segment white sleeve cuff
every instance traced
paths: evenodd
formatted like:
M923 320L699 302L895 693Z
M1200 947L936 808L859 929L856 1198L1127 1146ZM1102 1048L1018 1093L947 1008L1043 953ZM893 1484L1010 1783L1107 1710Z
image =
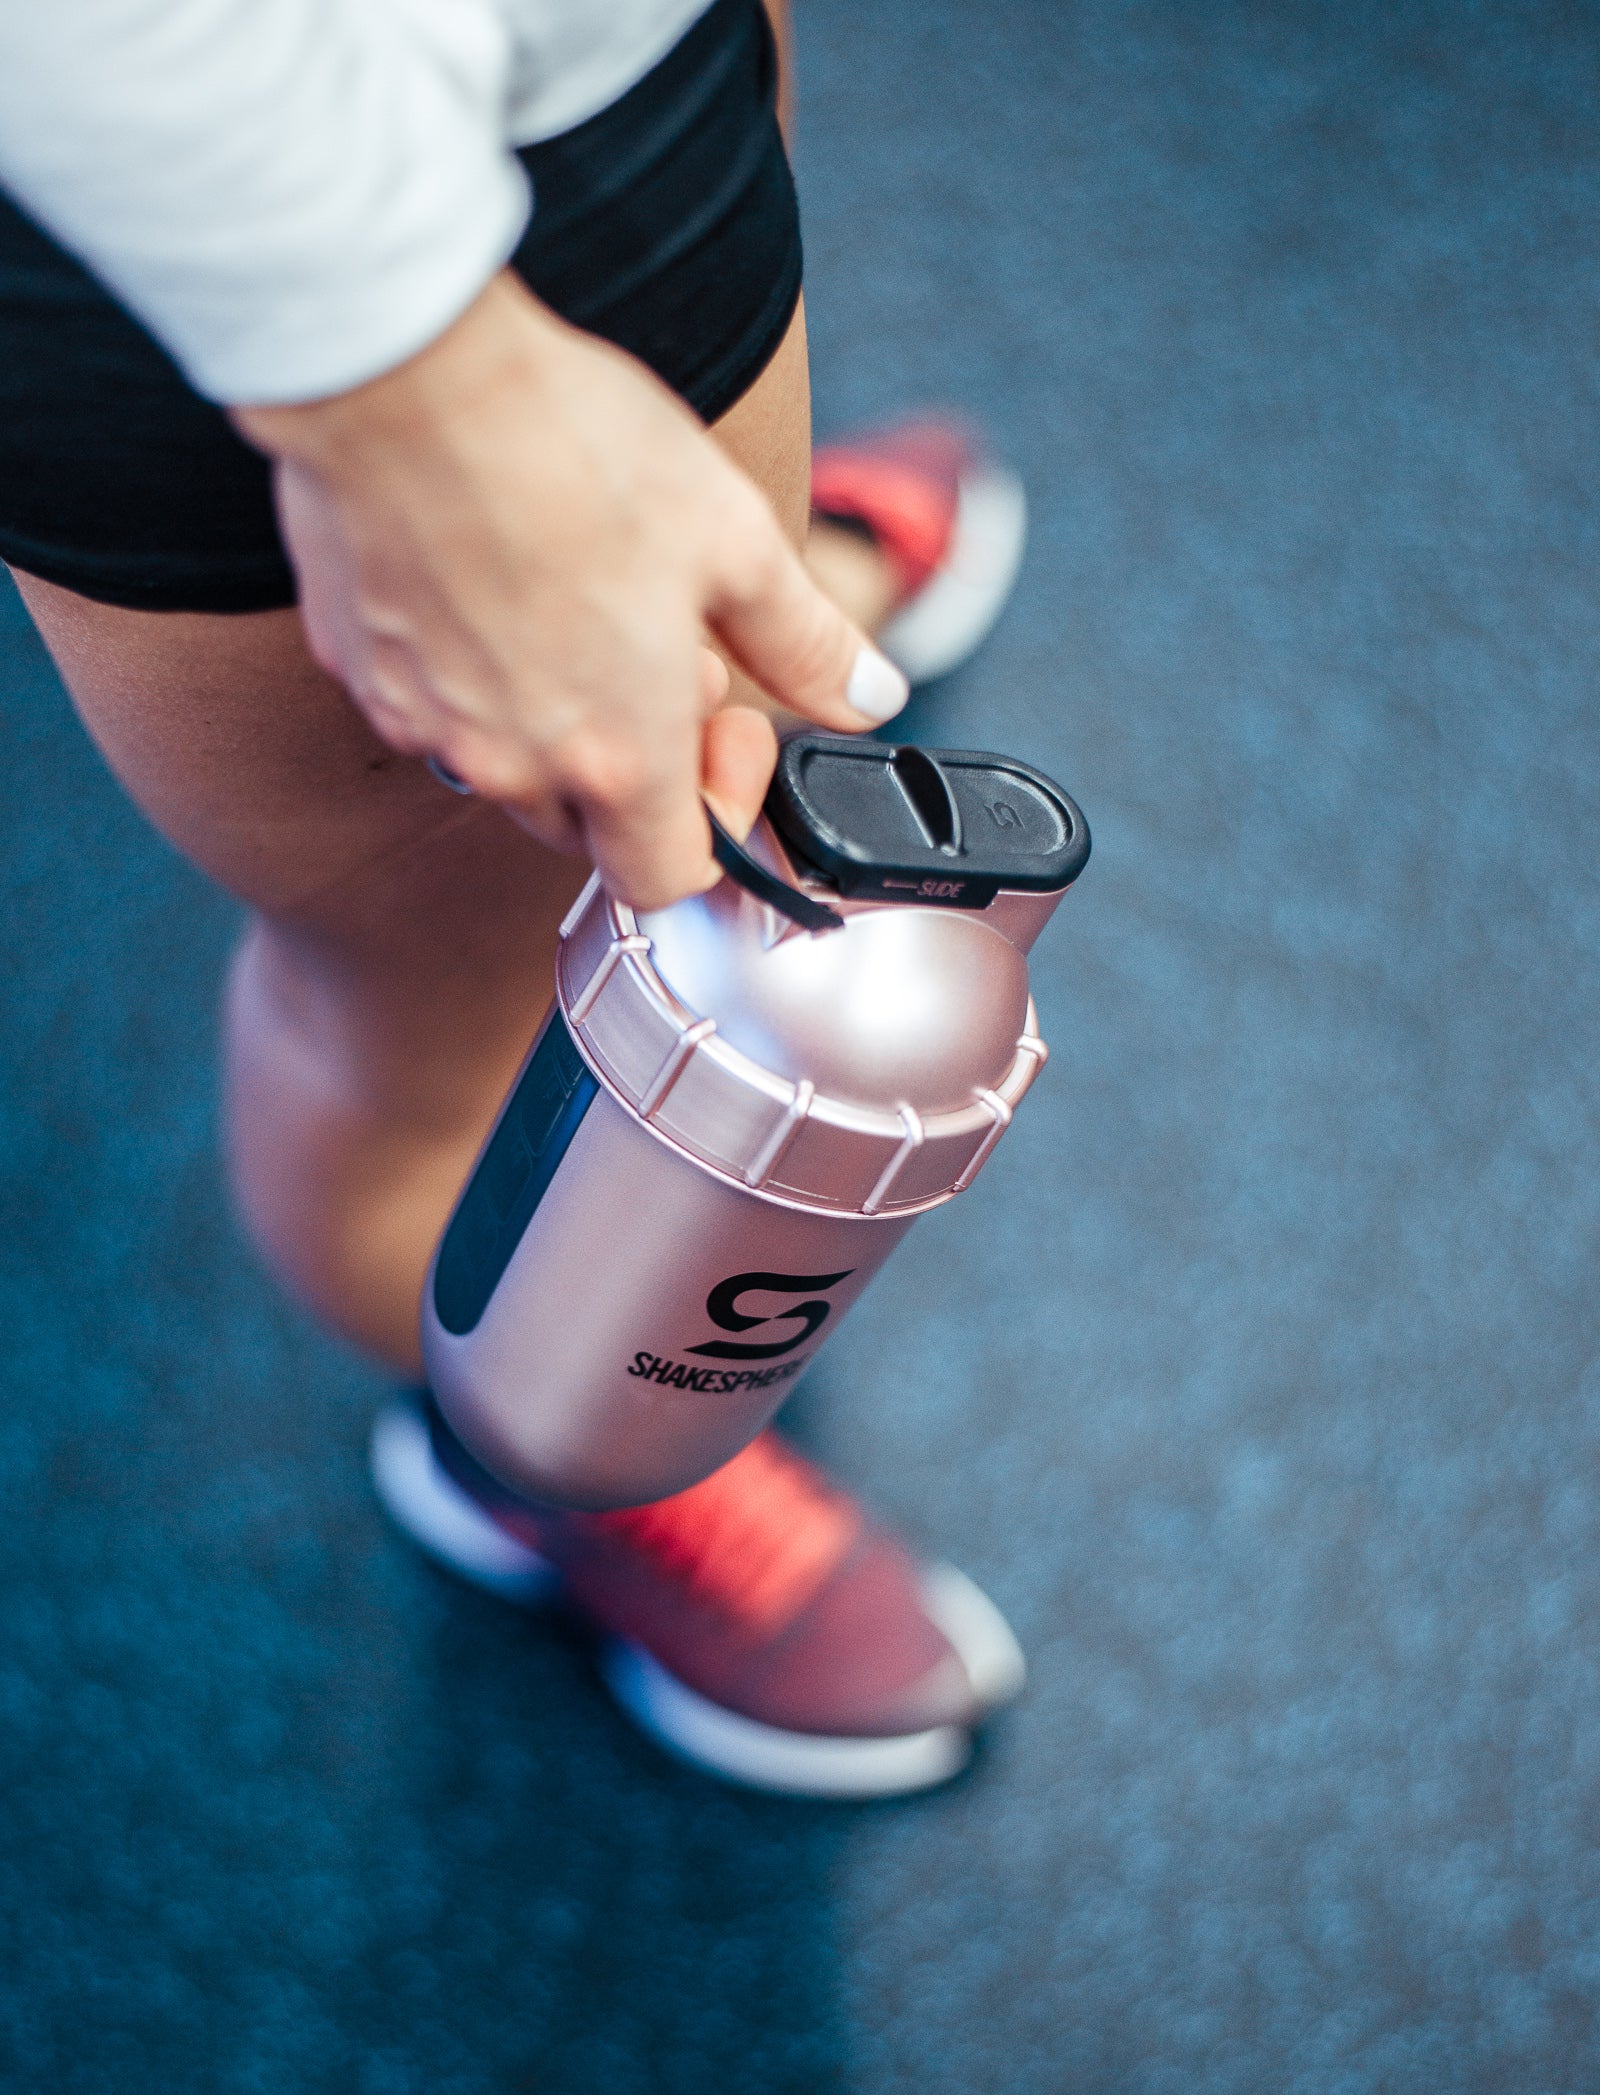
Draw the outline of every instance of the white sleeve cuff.
M513 250L530 211L527 179L501 139L509 57L504 22L481 0L426 11L401 0L50 0L49 6L0 7L0 178L57 237L75 250L166 344L200 392L230 404L272 405L345 391L413 355L457 317Z

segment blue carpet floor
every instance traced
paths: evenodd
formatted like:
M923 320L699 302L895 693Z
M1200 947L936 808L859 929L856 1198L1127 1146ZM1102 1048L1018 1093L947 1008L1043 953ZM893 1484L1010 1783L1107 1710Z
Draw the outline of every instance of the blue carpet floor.
M802 176L820 428L938 398L976 411L1028 473L1036 528L1017 600L980 661L916 703L920 737L1011 748L1060 775L1095 826L1095 861L1037 956L1051 1068L979 1187L920 1226L796 1404L802 1434L882 1505L979 1574L1011 1611L1035 1661L1032 1694L955 1789L891 1808L816 1808L742 1798L661 1762L602 1700L581 1644L446 1584L383 1528L361 1468L376 1381L279 1303L230 1228L215 1163L211 1009L232 913L143 830L99 770L12 598L0 603L0 1219L0 2085L19 2094L811 2095L1571 2095L1600 2086L1600 1309L1600 726L1600 531L1596 530L1600 15L1561 4L808 0L801 10Z

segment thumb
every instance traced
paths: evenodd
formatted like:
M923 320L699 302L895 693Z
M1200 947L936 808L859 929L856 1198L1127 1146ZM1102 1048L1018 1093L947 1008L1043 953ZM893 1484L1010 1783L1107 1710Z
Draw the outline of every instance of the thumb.
M761 529L749 533L735 572L714 595L706 611L707 624L732 657L769 696L818 725L852 733L880 725L900 712L910 692L906 678L820 590L788 543L770 511L761 504Z
M744 842L759 815L778 755L776 734L768 717L751 706L730 706L712 715L702 734L701 792L734 840Z

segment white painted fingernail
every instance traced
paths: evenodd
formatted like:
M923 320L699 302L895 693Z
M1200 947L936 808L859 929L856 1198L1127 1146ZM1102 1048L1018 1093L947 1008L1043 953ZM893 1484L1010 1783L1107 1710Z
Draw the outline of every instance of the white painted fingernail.
M874 647L865 644L857 655L847 686L847 703L860 715L876 724L886 721L902 711L909 695L909 683L899 669Z

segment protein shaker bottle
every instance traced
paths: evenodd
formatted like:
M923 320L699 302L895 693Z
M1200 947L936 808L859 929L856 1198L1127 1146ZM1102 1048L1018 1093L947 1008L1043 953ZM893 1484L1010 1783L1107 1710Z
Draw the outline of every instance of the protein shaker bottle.
M916 1216L971 1184L1045 1059L1023 957L1089 856L1088 828L1071 798L1035 769L1007 757L808 735L789 740L747 851L718 835L725 877L711 892L653 913L634 913L592 879L561 928L555 1001L442 1236L424 1294L423 1355L438 1404L466 1446L510 1487L533 1498L592 1509L639 1503L685 1488L720 1466L761 1430Z

